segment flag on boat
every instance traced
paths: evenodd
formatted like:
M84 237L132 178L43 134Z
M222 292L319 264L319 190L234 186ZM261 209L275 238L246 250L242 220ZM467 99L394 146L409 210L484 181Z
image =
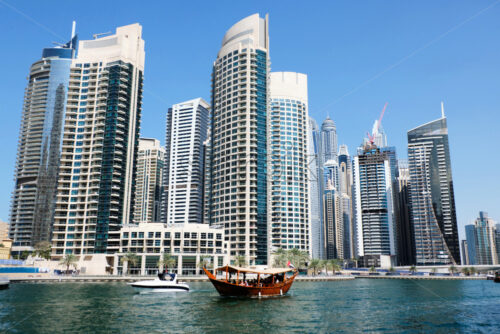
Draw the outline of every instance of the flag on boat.
M292 266L294 265L290 263L292 262L288 261L287 266L290 268L295 269L295 266Z

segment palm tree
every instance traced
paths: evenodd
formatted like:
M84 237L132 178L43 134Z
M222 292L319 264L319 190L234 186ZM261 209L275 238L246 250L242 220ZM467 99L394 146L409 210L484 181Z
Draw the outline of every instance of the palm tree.
M285 267L287 263L288 257L288 252L285 250L281 248L280 248L273 252L274 260L273 259L274 263L273 262L274 267Z
M326 275L328 275L328 260L320 260L318 265L320 273L321 273L322 269L325 269Z
M42 242L38 242L35 246L35 254L39 255L38 256L47 260L50 260L51 248L51 243L47 241L40 241Z
M317 259L312 259L309 263L308 268L311 269L312 269L313 275L313 276L316 275L317 271L318 267L319 268L321 260Z
M375 266L371 266L369 269L370 274L371 273L375 273L376 271L376 270Z
M417 271L417 267L414 265L412 265L409 269L409 270L411 274L415 274Z
M125 267L125 262L126 264L126 273L124 274L128 275L130 270L130 268L133 264L134 266L137 264L139 260L138 256L135 253L129 252L125 254L121 259L123 262Z
M475 275L477 271L476 272L476 268L472 267L471 268L470 266L469 271L471 275Z
M213 267L212 258L209 256L200 256L200 261L199 259L198 267L201 269L205 268L210 269ZM203 274L203 271L202 272Z
M394 270L396 269L391 266L388 271L389 271L390 274L394 274L396 270Z
M66 266L66 274L68 274L70 265L71 266L74 266L76 270L76 265L77 259L75 255L71 254L67 254L61 259L60 264Z
M468 276L472 273L470 273L470 268L465 267L462 269L462 273L466 276Z
M309 259L309 255L306 251L302 251L296 248L292 248L294 249L288 250L288 259L292 264L298 268L303 267Z
M234 257L233 262L235 266L242 267L246 266L246 257L242 255L238 255Z
M170 267L173 267L176 263L176 259L169 253L164 253L162 257L159 259L158 264L159 267L166 272L168 272L168 268Z
M431 271L433 275L435 275L437 271L437 268L432 268Z
M331 269L332 269L332 272L334 275L336 271L340 272L341 270L342 269L338 259L331 259L333 260L329 260Z
M454 275L454 274L457 270L457 268L453 265L452 265L448 268L450 269L448 269L452 276Z

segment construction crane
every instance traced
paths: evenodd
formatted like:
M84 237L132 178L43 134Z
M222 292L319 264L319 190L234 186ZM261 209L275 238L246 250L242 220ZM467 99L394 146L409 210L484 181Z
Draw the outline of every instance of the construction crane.
M113 32L104 32L106 33L101 33L93 34L93 38L96 39L100 36L111 34Z
M387 106L388 104L388 102L386 102L384 106L382 111L375 128L373 131L373 133L371 135L368 131L367 133L369 140L370 144L372 145L374 144L375 136L378 131Z

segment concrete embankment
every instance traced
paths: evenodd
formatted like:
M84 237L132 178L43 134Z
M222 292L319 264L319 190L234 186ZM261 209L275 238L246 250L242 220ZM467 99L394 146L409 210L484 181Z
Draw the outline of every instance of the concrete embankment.
M50 276L34 277L18 276L16 277L10 277L11 283L76 283L74 282L83 283L119 282L132 282L144 280L151 280L156 278L153 276L66 276ZM318 276L312 277L304 276L302 277L297 277L296 281L304 282L327 281L353 280L354 276ZM190 282L208 282L208 278L204 276L185 276L183 277L178 277L179 281Z
M404 276L390 275L386 276L368 275L360 275L358 276L354 276L358 279L399 279L422 280L486 280L486 277L478 276L415 276Z

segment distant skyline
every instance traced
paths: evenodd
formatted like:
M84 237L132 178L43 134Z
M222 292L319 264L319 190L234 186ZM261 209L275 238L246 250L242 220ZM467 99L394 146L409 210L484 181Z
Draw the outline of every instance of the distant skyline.
M166 113L170 105L201 96L210 101L210 76L224 33L235 23L253 13L269 14L271 70L300 72L308 75L309 113L320 125L328 115L335 121L339 144L348 144L351 157L380 114L385 102L389 103L382 123L389 145L397 147L398 158L407 158L407 131L420 125L440 118L442 100L448 123L453 177L460 237L464 238L463 226L472 223L480 211L487 211L490 217L500 223L500 180L498 173L500 154L496 154L500 121L500 43L500 1L425 1L417 2L386 1L347 3L286 1L255 1L251 3L224 1L205 2L193 1L189 6L178 3L160 3L138 7L137 2L123 1L119 3L90 1L83 4L63 1L39 2L33 1L17 2L0 0L0 26L3 30L2 77L0 84L0 130L2 134L0 176L0 220L8 221L13 187L13 179L24 92L30 65L40 58L42 50L54 41L62 43L70 39L72 19L77 22L76 29L80 40L91 39L93 34L114 31L117 26L139 22L142 26L146 49L144 96L141 130L141 137L158 138L164 145Z

